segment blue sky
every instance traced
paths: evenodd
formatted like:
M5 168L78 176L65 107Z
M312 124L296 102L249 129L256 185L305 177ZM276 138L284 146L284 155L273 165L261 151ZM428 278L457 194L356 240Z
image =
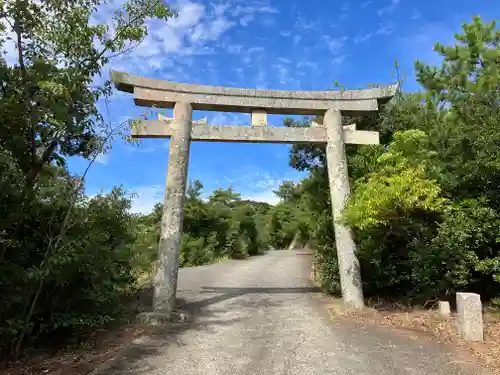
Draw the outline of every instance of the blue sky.
M431 49L435 42L451 43L462 22L477 14L487 20L500 19L500 4L494 5L495 0L411 0L338 1L334 0L230 0L226 1L181 0L169 3L180 12L178 17L167 22L150 22L148 39L128 54L114 59L106 69L105 77L111 68L135 74L181 82L251 88L317 90L332 89L335 79L347 88L362 88L371 83L388 84L394 82L394 60L398 59L407 77L405 91L418 89L413 77L413 63L416 58L435 64L439 63L438 57ZM192 143L188 179L201 179L207 194L218 187L232 187L245 198L275 203L278 198L271 192L285 179L299 180L303 175L288 166L288 145L216 143ZM85 186L88 195L110 190L114 185L123 185L128 192L136 194L132 207L135 212L148 212L155 203L162 200L168 164L168 140L142 140L140 145L132 146L116 138L109 153L101 156L91 169ZM151 110L135 106L131 94L116 93L106 108L102 107L108 121L113 125ZM194 111L194 119L208 117L209 124L233 125L249 124L249 115L240 114ZM96 15L96 20L107 23L118 3L110 3ZM81 173L87 162L74 158L69 164L71 172ZM283 116L269 116L271 125L281 125ZM164 114L171 115L171 110L165 110Z

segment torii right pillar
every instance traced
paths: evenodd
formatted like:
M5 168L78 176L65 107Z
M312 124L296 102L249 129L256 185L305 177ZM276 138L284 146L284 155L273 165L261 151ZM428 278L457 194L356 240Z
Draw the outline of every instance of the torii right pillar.
M327 136L326 156L328 172L335 237L342 294L345 306L349 309L358 310L363 309L364 305L363 291L359 260L356 258L356 249L351 230L340 222L342 216L342 212L349 198L350 192L347 163L347 159L345 151L344 134L342 123L341 112L336 109L329 109L325 114L323 123L326 128Z

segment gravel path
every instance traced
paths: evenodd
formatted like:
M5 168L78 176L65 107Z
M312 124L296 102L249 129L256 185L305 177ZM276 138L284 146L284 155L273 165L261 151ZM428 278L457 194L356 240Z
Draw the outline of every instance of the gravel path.
M278 374L301 375L349 374L364 375L433 375L488 374L465 363L463 356L428 340L411 339L400 333L391 333L388 329L363 328L345 323L338 325L331 322L325 309L320 302L319 293L309 282L310 254L305 251L273 251L264 255L241 261L234 261L180 270L179 295L186 309L194 313L194 322L160 330L153 336L140 339L99 375L227 375L234 374L249 375Z

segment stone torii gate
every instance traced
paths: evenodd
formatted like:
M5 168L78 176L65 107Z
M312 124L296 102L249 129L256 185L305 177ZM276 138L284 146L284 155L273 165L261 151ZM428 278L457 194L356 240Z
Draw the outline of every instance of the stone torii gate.
M190 142L197 141L275 143L303 143L326 144L326 155L336 242L343 299L347 308L360 309L364 307L362 285L359 264L355 254L355 246L350 229L339 222L344 207L349 196L349 185L344 144L379 144L379 132L357 131L355 125L342 126L342 115L358 116L376 112L396 94L397 85L380 88L345 91L289 91L244 89L179 83L136 76L121 72L112 71L112 79L118 90L133 93L135 105L162 108L174 108L174 119L161 117L157 120L142 120L133 124L132 136L138 138L171 138L159 251L158 268L155 278L154 311L168 319L174 309L182 232L184 195L186 188ZM204 110L251 113L251 126L208 125L204 122L192 121L192 110ZM267 123L267 114L324 115L323 125L313 123L309 128L270 127Z

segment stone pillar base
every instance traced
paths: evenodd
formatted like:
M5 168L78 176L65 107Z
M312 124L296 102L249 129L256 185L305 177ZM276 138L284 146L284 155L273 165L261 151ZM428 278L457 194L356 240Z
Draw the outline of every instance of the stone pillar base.
M438 303L438 307L439 313L441 317L446 319L450 318L451 314L450 303L447 301L439 301Z
M144 312L139 314L137 320L142 324L152 326L161 326L166 325L170 323L182 323L189 322L190 318L189 314L183 311L174 310L173 312L169 314L158 312Z

